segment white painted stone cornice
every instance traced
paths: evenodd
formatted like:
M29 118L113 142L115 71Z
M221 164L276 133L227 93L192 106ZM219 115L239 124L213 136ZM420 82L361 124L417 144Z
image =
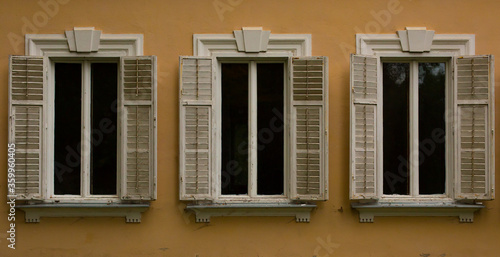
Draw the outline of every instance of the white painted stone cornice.
M382 34L356 34L356 53L364 55L382 55L421 54L434 55L432 54L453 56L458 55L475 55L475 35L471 34L435 34L434 31L422 30L416 29L409 34L415 32L419 35L416 36L417 40L405 38L409 30L402 31L406 33ZM425 38L422 37L424 31L425 33Z
M219 54L266 54L271 55L276 54L294 56L311 56L311 34L273 34L269 31L264 31L259 28L247 28L245 27L241 30L236 30L231 34L193 34L193 56L211 56Z
M82 41L75 38L75 30L60 34L25 34L25 54L32 56L64 56L73 57L85 55L86 56L104 57L129 56L143 56L143 34L106 34L92 30L91 37L89 35L89 30L84 30L87 36L82 37L87 38ZM78 42L80 45L76 46Z

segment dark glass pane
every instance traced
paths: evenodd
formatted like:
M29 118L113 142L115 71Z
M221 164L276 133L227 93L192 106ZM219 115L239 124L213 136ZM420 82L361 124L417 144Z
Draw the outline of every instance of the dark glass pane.
M94 195L112 195L116 194L117 178L117 86L117 63L93 63L91 66L91 74L92 78L91 83L91 147L90 192Z
M384 173L383 186L383 194L392 194L409 195L409 84L410 80L409 73L409 63L384 63L383 66L383 169Z
M249 147L248 140L248 64L234 64L224 63L222 66L222 153L222 161L221 172L222 176L221 187L222 194L248 194L248 151Z
M82 87L81 83L82 79L81 64L77 63L55 63L55 108L54 125L55 129L54 134L54 193L58 195L80 195L81 153L81 123Z
M446 78L445 63L419 63L419 161L419 194L445 194L445 133L446 129L445 124L445 82Z
M281 63L269 63L265 64L257 64L257 138L258 142L257 155L257 193L260 195L279 195L284 193L284 133L283 124L284 92L284 65Z

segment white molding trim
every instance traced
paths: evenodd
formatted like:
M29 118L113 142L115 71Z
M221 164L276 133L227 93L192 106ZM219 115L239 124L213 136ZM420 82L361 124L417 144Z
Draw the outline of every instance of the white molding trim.
M366 204L358 203L351 203L351 207L359 211L359 218L361 223L374 223L374 216L458 216L461 223L473 223L474 212L486 207L480 204L451 204L429 203L391 203L393 204L379 203Z
M356 53L363 55L381 55L402 54L404 53L409 56L417 56L420 54L425 57L428 54L440 54L441 56L444 54L453 56L464 55L475 55L475 35L471 34L435 34L434 36L428 53L405 53L402 47L400 37L396 34L356 34Z
M227 53L236 54L241 52L238 49L237 40L234 34L193 34L193 52L194 56L212 56L216 54ZM282 54L294 56L311 56L312 52L311 39L311 34L270 34L266 53L275 54Z
M317 206L314 204L295 204L289 203L291 204L205 204L207 205L199 204L186 205L185 210L194 213L196 216L196 222L202 222L209 223L211 217L220 216L292 216L296 218L296 222L305 223L310 222L310 214Z
M140 223L142 214L149 209L149 204L36 204L32 205L24 205L15 207L25 212L25 223L39 223L41 217L125 217L127 223Z
M69 46L68 39L65 34L26 34L25 39L25 55L36 56L40 56L75 57L108 57L131 56L143 56L143 34L101 34L98 49L96 52L90 52L80 53L71 51Z

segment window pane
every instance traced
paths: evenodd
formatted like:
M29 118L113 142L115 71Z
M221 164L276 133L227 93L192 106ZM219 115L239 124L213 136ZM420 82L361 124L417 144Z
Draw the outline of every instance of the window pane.
M222 158L221 174L222 176L221 188L222 194L248 194L248 150L249 146L248 141L248 64L235 64L223 63L222 68Z
M77 63L55 63L55 108L54 125L55 129L54 134L54 193L58 195L80 195L81 154L81 121L82 89L81 80L82 82L81 64Z
M383 186L383 194L392 194L409 195L409 97L409 84L410 80L409 73L409 63L384 63L383 66L383 169L384 173Z
M446 81L445 63L419 63L419 161L419 194L445 194L445 133L446 129L445 124L445 85Z
M117 63L93 63L91 66L91 74L92 78L91 83L91 116L91 147L90 192L94 195L112 195L116 194L117 178L117 99Z
M284 63L262 63L257 65L257 134L258 145L257 154L257 193L260 195L279 195L284 193L284 136L283 127L284 89Z

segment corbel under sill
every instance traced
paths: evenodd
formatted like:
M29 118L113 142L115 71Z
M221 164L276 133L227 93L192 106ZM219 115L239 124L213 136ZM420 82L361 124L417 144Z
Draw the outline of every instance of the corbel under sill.
M351 207L359 211L360 222L365 223L374 223L374 216L458 216L460 221L464 223L473 223L474 212L485 207L484 205L480 204L440 203L416 203L393 202L389 203L351 203Z
M196 222L210 222L210 217L231 216L291 216L296 218L296 222L310 222L310 215L313 209L317 207L316 204L297 204L289 203L285 204L271 203L257 203L253 204L245 203L217 204L212 203L210 204L189 204L186 206L186 210L195 214L196 216Z
M39 223L41 217L125 217L126 223L140 223L142 214L144 212L150 207L149 203L133 204L99 204L95 203L89 204L67 203L49 204L43 203L45 204L40 204L20 205L15 207L25 212L25 222L30 223Z

